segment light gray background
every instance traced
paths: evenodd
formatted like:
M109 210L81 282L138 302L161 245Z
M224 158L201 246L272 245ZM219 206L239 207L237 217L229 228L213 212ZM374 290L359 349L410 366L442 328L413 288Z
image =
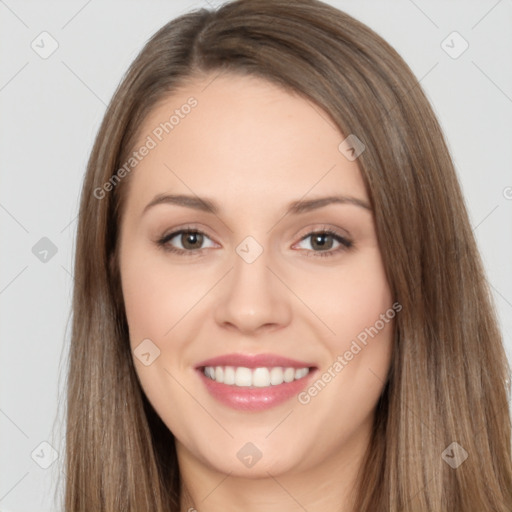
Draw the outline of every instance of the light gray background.
M71 295L73 251L79 192L87 158L104 111L119 80L148 37L169 20L194 7L214 5L213 1L140 2L130 1L42 2L0 1L0 132L0 224L2 236L0 259L0 367L0 510L14 512L59 510L53 500L60 492L57 481L63 462L65 356L69 341L68 321ZM512 355L512 52L512 0L434 2L425 0L329 1L369 25L391 43L407 61L425 89L444 128L468 204L471 218L494 294L508 352ZM455 60L440 47L443 40L455 30L469 43L469 48ZM45 30L58 42L58 49L45 60L30 47ZM48 237L59 251L44 263L32 253L32 248L42 237ZM59 456L47 470L36 463L50 463L52 450L41 442L48 442ZM455 52L461 43L452 37L447 42Z

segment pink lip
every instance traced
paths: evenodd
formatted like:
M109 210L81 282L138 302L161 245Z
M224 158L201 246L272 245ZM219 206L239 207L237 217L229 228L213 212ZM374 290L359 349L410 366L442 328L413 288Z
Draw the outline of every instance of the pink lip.
M300 393L312 379L316 372L316 368L311 364L271 354L245 355L240 354L230 354L205 360L195 367L208 392L218 401L234 409L246 411L261 411L269 409L285 402ZM205 366L230 366L251 368L264 367L275 367L310 368L310 372L305 377L288 383L284 383L263 388L253 387L240 387L219 383L205 376L203 371Z
M200 362L195 368L203 368L207 366L230 366L251 368L264 367L277 367L310 368L315 366L309 362L299 361L273 354L254 354L256 355L239 354L233 353L235 354L228 354L216 357Z

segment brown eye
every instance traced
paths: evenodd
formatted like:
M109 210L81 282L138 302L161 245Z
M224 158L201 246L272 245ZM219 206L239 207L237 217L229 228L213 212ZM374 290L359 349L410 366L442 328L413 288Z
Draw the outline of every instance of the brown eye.
M328 256L337 254L352 247L352 242L338 233L330 230L324 230L310 233L301 239L300 244L302 244L309 240L309 247L301 247L316 256Z
M333 245L334 241L333 235L326 233L319 233L311 236L311 245L313 249L326 250L331 249Z
M180 235L180 240L182 245L184 249L188 249L190 250L202 248L201 247L204 238L202 234L197 232L185 232Z
M171 233L162 237L157 243L159 246L168 251L180 254L194 255L200 253L205 248L210 247L214 247L215 245L208 236L200 231L193 229L182 229ZM203 246L209 241L209 245Z

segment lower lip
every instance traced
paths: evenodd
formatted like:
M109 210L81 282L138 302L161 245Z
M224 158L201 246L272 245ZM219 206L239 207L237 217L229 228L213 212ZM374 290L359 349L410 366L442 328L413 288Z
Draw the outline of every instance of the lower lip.
M205 376L201 368L197 370L210 394L216 399L222 403L235 409L249 411L261 411L269 409L285 402L298 395L306 386L315 372L315 369L310 369L310 372L305 377L288 383L284 383L261 388L257 387L242 387L220 383Z

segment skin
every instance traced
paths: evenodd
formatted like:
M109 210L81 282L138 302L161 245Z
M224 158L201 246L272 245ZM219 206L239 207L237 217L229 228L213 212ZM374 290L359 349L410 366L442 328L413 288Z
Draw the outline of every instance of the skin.
M393 304L380 253L371 210L352 204L332 204L304 213L283 215L289 202L341 194L370 203L356 160L350 162L337 148L344 138L327 114L308 101L260 78L228 74L197 78L156 106L141 126L139 144L192 95L199 104L132 170L120 232L120 269L132 350L148 338L161 352L148 367L134 356L137 374L148 399L174 435L185 492L181 510L218 511L325 511L351 510L352 491L371 430L374 411L390 365L394 324L390 320L307 405L294 398L267 411L238 411L218 402L209 394L194 367L204 359L228 353L272 353L314 363L320 375L328 370L365 328L372 326ZM193 256L173 254L156 244L162 236L191 225L207 235ZM156 195L167 193L196 195L214 200L221 207L218 215L171 204L160 204L143 211ZM326 249L318 248L309 234L328 227L352 241L352 247L335 252L341 245L328 237ZM264 252L250 265L237 254L236 247L250 234ZM236 453L249 441L261 451L262 458L250 468L241 463ZM181 249L188 239L178 236L167 243ZM321 251L332 251L329 257L318 256Z

